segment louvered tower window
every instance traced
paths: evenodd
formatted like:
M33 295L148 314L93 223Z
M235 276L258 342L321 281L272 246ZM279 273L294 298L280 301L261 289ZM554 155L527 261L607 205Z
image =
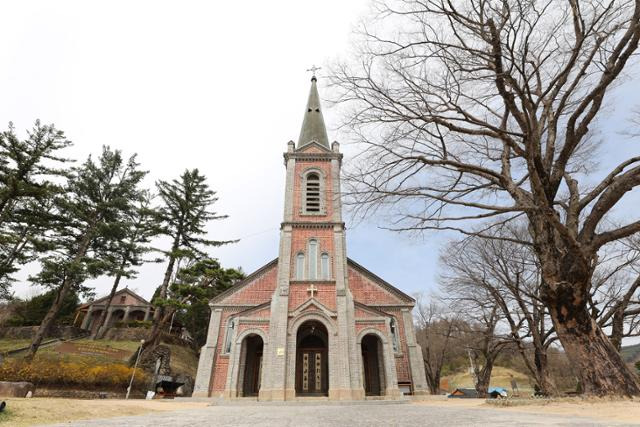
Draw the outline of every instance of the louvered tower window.
M305 202L306 212L313 213L320 213L320 178L318 174L314 172L307 175L306 184Z

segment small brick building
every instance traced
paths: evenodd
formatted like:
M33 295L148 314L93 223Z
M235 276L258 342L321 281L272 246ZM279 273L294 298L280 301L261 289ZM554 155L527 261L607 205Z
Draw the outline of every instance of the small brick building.
M314 75L298 143L290 142L284 155L286 170L285 204L278 257L250 275L246 279L211 301L211 316L206 343L201 350L194 395L231 398L257 396L262 400L290 400L300 396L326 396L330 399L343 400L362 399L369 395L396 398L404 393L423 394L427 389L421 350L416 341L411 312L415 302L412 298L347 257L340 195L340 172L342 156L337 142L329 144Z
M105 321L106 328L109 329L118 322L139 321L146 321L151 320L154 310L153 306L146 300L128 288L124 288L116 292L110 303ZM89 331L95 334L99 318L107 307L108 295L94 301L86 303L78 307L77 318L82 318L81 328Z

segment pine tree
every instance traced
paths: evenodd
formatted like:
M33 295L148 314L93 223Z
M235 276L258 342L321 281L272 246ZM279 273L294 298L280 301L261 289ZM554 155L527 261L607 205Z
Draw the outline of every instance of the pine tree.
M130 211L123 212L123 217L118 224L121 234L120 238L110 241L101 251L110 264L108 275L115 278L106 305L106 306L98 320L93 339L101 339L107 330L104 324L112 301L122 279L134 279L137 275L137 268L146 262L159 262L159 259L148 260L144 257L152 250L149 245L151 239L160 232L157 220L157 213L151 208L151 194L147 191L143 191L134 209Z
M223 268L217 259L205 258L194 262L178 271L175 282L170 287L168 304L174 310L178 310L178 319L192 335L195 342L198 346L205 345L207 329L210 314L209 301L213 298L226 290L245 277L242 269Z
M147 173L139 170L134 155L127 161L123 159L121 152L104 147L97 163L90 157L82 166L72 169L63 193L54 198L56 217L51 229L51 241L56 249L40 260L42 267L40 273L31 279L34 283L56 289L57 295L34 337L25 359L32 360L42 340L48 331L66 296L72 289L83 293L82 283L88 278L103 274L110 267L110 263L96 255L96 249L104 246L106 242L120 237L119 227L114 227L126 212L131 212L135 207L134 202L140 198L139 184Z
M167 261L164 277L158 293L158 297L153 300L155 307L153 327L147 344L152 347L158 343L162 327L168 320L164 307L167 303L167 292L178 263L182 260L191 260L207 257L204 249L234 242L235 241L215 241L204 238L206 231L205 227L209 221L224 219L227 215L218 215L209 209L218 199L209 187L204 176L196 169L185 171L179 178L171 181L159 181L156 185L162 204L158 211L158 218L161 224L161 233L171 239L171 246L168 250L163 252Z
M34 260L47 247L42 237L50 219L51 199L62 190L60 184L67 172L62 166L70 160L58 155L59 151L71 145L62 132L58 130L52 125L43 125L37 121L25 140L20 140L16 134L15 129L10 122L8 130L0 133L0 299L10 298L10 286L13 281L12 274L16 272L20 266Z

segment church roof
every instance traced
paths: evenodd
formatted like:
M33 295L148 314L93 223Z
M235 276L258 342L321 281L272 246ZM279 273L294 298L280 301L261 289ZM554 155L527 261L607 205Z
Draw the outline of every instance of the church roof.
M328 149L330 148L326 129L321 108L320 99L317 88L317 79L314 75L311 79L311 86L308 99L302 126L297 146L298 150L311 142L315 142Z

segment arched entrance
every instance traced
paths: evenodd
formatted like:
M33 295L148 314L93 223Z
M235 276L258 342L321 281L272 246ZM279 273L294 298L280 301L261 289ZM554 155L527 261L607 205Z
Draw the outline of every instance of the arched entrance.
M304 396L324 396L328 395L329 382L328 375L328 335L327 330L323 324L317 321L309 321L304 323L299 327L296 338L296 394Z
M242 396L257 396L261 385L262 364L262 360L264 343L261 337L255 334L251 334L242 341L240 372L241 376L239 384L241 384Z
M383 345L379 337L374 334L367 334L362 339L361 344L363 364L364 377L365 395L370 396L382 396L385 388L384 366Z

